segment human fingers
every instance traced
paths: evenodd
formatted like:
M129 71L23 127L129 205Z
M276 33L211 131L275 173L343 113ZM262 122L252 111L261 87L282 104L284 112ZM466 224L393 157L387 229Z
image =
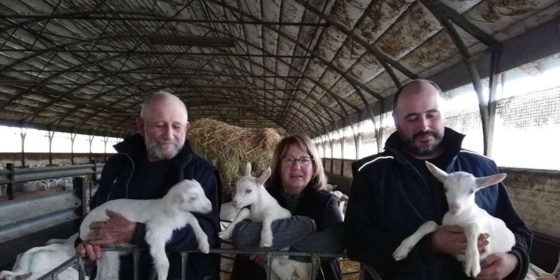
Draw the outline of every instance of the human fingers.
M481 267L484 268L491 266L491 265L500 260L500 255L496 254L490 254L482 261L481 262Z
M480 253L482 253L486 252L486 247L488 246L489 242L489 240L485 239L479 239L477 242L477 246Z
M113 239L111 238L107 238L103 239L96 239L88 240L89 243L95 246L101 247L100 246L114 245L115 243Z
M458 226L445 226L441 229L452 233L464 233L464 229L462 227Z
M102 228L106 223L107 222L93 222L95 223L91 223L89 227L92 230L98 230Z
M445 227L437 229L433 234L432 237L432 246L436 252L447 254L461 254L465 252L466 246L466 238L461 228L459 227Z
M87 256L86 255L86 250L83 244L79 244L76 248L76 255L83 257Z
M266 267L266 260L263 256L259 255L250 255L249 258L258 265L264 268Z
M128 221L125 217L117 212L113 211L109 209L106 209L106 213L109 218L109 220L116 219L118 220L123 219Z
M101 248L98 246L93 245L88 243L83 243L85 248L87 257L90 261L94 261L100 258L101 258Z

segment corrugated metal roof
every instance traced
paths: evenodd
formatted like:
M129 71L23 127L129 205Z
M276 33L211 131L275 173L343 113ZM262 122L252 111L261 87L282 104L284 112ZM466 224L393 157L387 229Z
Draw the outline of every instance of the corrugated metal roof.
M288 133L303 132L315 134L334 129L340 121L380 105L403 83L410 79L431 77L463 61L461 47L466 50L467 60L492 49L499 49L502 43L556 18L560 12L560 2L555 0L483 0L479 1L341 0L227 0L159 1L11 0L0 3L0 123L103 135L121 136L135 132L134 118L144 97L158 90L166 89L180 96L188 106L191 121L205 116L243 127L272 127ZM455 31L460 41L453 40Z

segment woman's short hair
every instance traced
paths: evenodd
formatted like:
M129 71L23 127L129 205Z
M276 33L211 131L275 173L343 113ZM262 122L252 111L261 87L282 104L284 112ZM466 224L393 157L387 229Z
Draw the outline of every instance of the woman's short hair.
M281 162L289 148L295 146L307 152L312 159L313 169L313 174L310 181L306 187L309 187L317 189L324 189L327 183L327 179L322 162L316 147L308 136L303 134L295 134L297 135L288 136L282 139L277 145L274 152L272 160L272 173L269 181L269 185L274 186L282 185L281 178Z

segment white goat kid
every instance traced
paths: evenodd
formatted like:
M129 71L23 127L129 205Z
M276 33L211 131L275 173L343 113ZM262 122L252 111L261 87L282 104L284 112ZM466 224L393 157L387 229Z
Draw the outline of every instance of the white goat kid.
M271 169L269 168L258 178L251 176L251 164L247 162L245 176L236 181L236 187L235 194L232 201L232 205L237 208L242 208L230 225L223 231L219 233L219 237L224 240L230 239L235 225L241 221L248 218L254 222L262 222L262 226L260 246L262 248L272 247L273 241L273 237L271 225L274 220L292 217L291 213L286 209L280 206L274 197L272 197L264 187L264 182L271 176ZM284 256L274 257L271 263L272 275L272 279L280 279L284 280L297 279L308 279L311 269L311 264L293 261ZM250 205L250 208L243 208Z
M92 210L85 218L80 227L80 238L86 241L90 233L90 223L108 220L106 209L119 213L132 222L146 223L146 241L149 245L150 251L159 280L167 279L169 263L165 250L165 245L170 239L174 230L182 228L189 224L194 231L198 244L198 249L204 253L209 253L209 245L207 236L201 228L192 212L203 213L208 213L212 211L212 204L206 196L200 184L194 180L183 180L172 187L162 199L143 200L121 199L109 201ZM119 252L113 251L106 251L98 261L97 275L99 279L109 280L118 279L119 269ZM129 244L119 244L119 246L129 246Z
M19 255L15 263L12 271L4 271L0 272L0 280L33 280L38 279L46 274L58 266L72 258L75 254L74 243L78 235L77 233L66 239L53 241L49 240L46 246L34 247ZM71 267L59 273L56 279L61 280L75 280L79 279L79 275L78 271Z
M481 272L480 261L485 259L489 255L495 253L508 253L515 244L515 238L512 232L508 229L503 221L490 215L484 210L478 207L475 202L475 192L485 187L497 184L507 177L505 173L498 174L485 177L477 178L470 174L465 172L456 172L449 174L426 161L429 170L436 178L444 184L449 210L444 216L442 223L443 227L451 225L460 226L464 228L467 241L467 247L464 255L454 255L458 260L464 263L464 270L467 276L475 277ZM421 226L414 234L402 241L401 245L394 251L393 256L397 261L407 258L408 254L420 239L426 235L436 230L439 226L433 221L428 221ZM481 255L478 250L477 241L480 234L487 233L492 239L486 247L484 252Z
M236 224L245 219L249 218L254 222L263 222L260 245L261 248L271 247L273 243L273 237L271 225L274 220L292 217L291 213L286 209L280 206L276 200L268 192L264 186L264 182L271 176L271 169L269 168L258 178L251 176L251 164L247 162L245 176L239 179L236 183L236 190L232 202L233 206L240 209L236 217L228 227L223 231L218 234L220 238L226 240L231 238L231 235ZM252 209L242 208L250 205Z

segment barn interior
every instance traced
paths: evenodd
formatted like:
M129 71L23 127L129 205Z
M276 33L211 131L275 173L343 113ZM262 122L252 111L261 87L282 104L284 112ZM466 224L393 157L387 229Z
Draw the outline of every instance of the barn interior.
M388 132L380 124L380 116L391 111L392 97L398 88L415 78L435 81L444 92L471 83L478 101L484 154L492 155L492 148L495 97L501 73L560 53L560 1L554 0L353 0L161 0L155 1L11 0L0 2L0 125L68 133L123 138L136 132L135 117L139 115L141 102L152 93L163 90L177 94L188 107L190 121L211 119L245 129L274 129L281 135L305 133L316 139L367 120L377 124L372 131L379 151ZM532 255L536 264L551 271L557 262L560 249L560 170L503 168L510 175L505 183L518 210L536 234ZM74 231L80 214L61 211L82 206L72 198L59 196L67 207L48 217L27 215L33 219L20 222L14 209L24 209L47 202L21 199L15 207L12 201L0 201L0 247L12 249L0 253L0 268L11 268L16 251L36 245L62 231L68 233ZM39 169L35 178L52 176L47 172L56 172L60 177L84 174L97 174L95 161L104 162L110 154L91 154L72 155L71 163L88 169ZM351 180L350 159L326 158L324 162L331 182L348 191ZM13 183L16 166L24 167L31 157L53 164L53 154L33 155L2 153L2 161L15 163L12 169L0 170L0 185ZM69 159L70 155L54 155L61 158Z

